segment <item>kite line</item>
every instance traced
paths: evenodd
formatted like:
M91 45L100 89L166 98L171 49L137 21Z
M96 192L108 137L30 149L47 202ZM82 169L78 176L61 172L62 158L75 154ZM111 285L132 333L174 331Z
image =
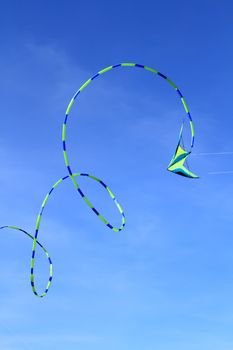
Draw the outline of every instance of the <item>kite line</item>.
M108 186L100 179L92 175L85 173L75 173L73 172L68 158L66 140L67 128L67 123L70 111L75 101L80 94L91 82L110 70L121 67L134 67L146 70L147 71L164 79L177 93L181 101L190 125L191 139L189 150L185 150L182 144L183 124L182 125L177 146L172 159L168 166L167 170L180 175L190 178L196 178L198 177L186 168L184 164L192 149L194 144L194 128L192 118L190 112L183 96L180 90L168 77L156 70L147 66L133 63L122 63L107 67L101 70L91 78L84 83L74 95L70 101L66 110L65 117L62 127L62 144L64 160L68 174L57 181L46 195L40 209L36 222L34 236L22 229L16 226L2 226L0 229L12 229L20 231L33 240L31 261L30 268L30 278L32 291L36 296L41 298L45 296L50 288L53 276L53 264L48 252L42 244L38 240L38 236L42 215L49 198L54 191L64 180L71 179L76 189L79 194L90 208L106 226L115 232L120 232L125 226L125 215L121 206L118 202L115 196ZM106 220L92 204L81 189L76 179L78 176L85 176L99 183L107 192L114 202L121 216L121 224L118 228L114 226ZM49 278L45 289L42 295L38 293L35 286L35 275L34 271L35 265L35 258L37 243L44 252L48 260L49 266Z

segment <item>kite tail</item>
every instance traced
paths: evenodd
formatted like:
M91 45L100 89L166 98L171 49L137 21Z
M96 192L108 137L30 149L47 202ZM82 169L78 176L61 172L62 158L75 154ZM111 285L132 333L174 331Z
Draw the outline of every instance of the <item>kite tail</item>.
M34 294L39 297L44 297L47 293L50 287L53 276L53 271L52 264L51 260L46 252L46 256L48 257L50 265L49 279L46 287L44 293L38 294L35 287L34 274L35 257L38 240L37 240L41 222L42 217L46 204L56 187L60 184L65 180L70 178L68 174L67 176L61 178L53 185L51 189L46 195L41 207L39 214L37 218L35 232L33 239L32 253L31 260L31 273L30 275L31 287ZM99 215L106 225L114 231L117 232L121 231L125 225L125 215L121 206L118 202L115 196L108 186L102 181L98 178L92 175L85 173L73 173L71 177L75 178L79 176L84 176L89 178L97 182L106 189L107 192L114 202L117 208L121 215L121 219L122 223L119 228L115 227L105 220L90 203L87 198L83 194L82 196L84 200L95 213ZM80 190L79 194L82 191Z
M119 67L139 68L151 72L153 75L161 77L163 79L175 90L179 97L185 112L186 119L188 120L190 128L191 140L190 148L187 153L187 157L191 152L192 147L193 149L194 143L194 127L191 115L188 107L183 95L180 90L168 77L161 73L157 70L144 65L133 63L121 63L115 65L109 66L101 70L92 77L85 82L77 91L72 98L69 103L66 110L65 117L62 128L62 142L63 154L66 168L67 168L68 175L71 179L77 191L91 209L99 218L104 224L114 231L117 232L121 231L125 225L125 217L122 210L120 206L118 208L122 216L122 224L120 228L117 228L111 225L99 212L92 204L87 198L84 193L81 189L74 176L68 157L66 140L67 126L68 117L69 117L71 109L75 101L80 94L92 81L101 76L105 73ZM179 140L181 140L183 131L183 123L180 131ZM111 193L106 185L103 184L101 180L97 180L106 188L112 197ZM178 174L183 175L184 172L178 172L170 170ZM193 177L191 172L189 172L187 177ZM114 197L111 198L115 201ZM117 202L114 203L118 206ZM196 175L193 176L196 177Z
M53 276L53 268L52 261L47 250L45 248L38 240L38 236L42 217L44 210L49 198L54 191L56 187L66 179L71 179L77 191L89 207L107 227L116 232L120 232L125 226L125 215L121 206L118 202L115 196L108 186L100 179L92 175L85 173L74 173L71 168L67 153L66 138L66 134L67 122L70 111L73 104L78 95L95 79L105 73L117 67L134 67L141 68L151 73L164 79L177 93L181 101L190 125L191 137L190 151L185 151L185 158L189 155L194 144L194 128L191 116L189 110L182 94L178 87L166 76L158 71L150 67L134 63L120 63L106 68L100 71L82 85L72 98L66 110L65 119L62 128L62 143L64 159L68 175L58 180L52 187L48 193L47 193L41 206L39 214L37 218L34 236L22 229L15 226L2 226L0 229L14 229L22 232L33 240L31 261L30 270L30 278L32 291L36 296L41 298L45 296L50 288ZM100 213L92 204L81 189L76 180L77 176L85 176L99 183L107 192L113 201L121 215L121 226L116 227L103 217ZM38 293L35 285L35 272L34 274L36 250L37 244L44 251L49 263L49 276L47 284L43 293L41 294ZM180 139L182 138L183 126L182 126L180 134ZM182 162L184 157L183 155L182 155Z
M14 226L4 226L0 227L0 229L12 229L20 231L33 240L31 260L30 267L30 278L31 288L33 292L37 297L41 298L45 296L50 288L53 277L53 266L52 261L48 252L44 246L38 241L38 237L42 216L46 205L52 193L54 192L55 188L65 180L69 178L68 174L67 176L61 178L54 184L50 190L46 195L43 202L39 213L37 217L35 231L34 236L22 229L18 227ZM43 293L38 293L35 282L35 264L36 248L38 244L44 252L48 260L49 264L49 276L47 284L45 289ZM122 224L119 228L115 227L109 223L105 222L108 227L113 229L115 232L119 232L124 228L125 224L125 215L121 206L118 202L115 196L108 186L102 181L98 178L92 175L84 173L74 173L72 177L84 176L89 178L97 182L104 187L116 206L121 215L122 220ZM93 211L97 212L93 206L92 208ZM88 203L90 203L85 197L84 199Z
M9 225L0 227L0 231L2 229L11 229L23 232L25 235L33 240L33 245L34 247L38 244L44 252L48 260L49 264L49 268L50 272L49 281L46 288L46 292L42 294L41 295L37 293L34 284L34 256L31 260L31 273L30 277L32 289L34 294L39 297L41 297L45 296L50 286L53 276L53 268L52 261L48 252L44 246L32 235L26 231L16 226L7 226Z

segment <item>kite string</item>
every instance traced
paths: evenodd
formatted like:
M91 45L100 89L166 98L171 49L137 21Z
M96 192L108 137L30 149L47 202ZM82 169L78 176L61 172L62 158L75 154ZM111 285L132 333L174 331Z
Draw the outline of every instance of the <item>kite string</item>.
M226 171L216 171L208 172L209 175L219 175L232 174L233 172L233 170L230 170Z
M209 152L193 153L190 155L195 156L220 156L225 155L223 156L233 155L233 152L231 151L223 151L221 152ZM223 175L232 174L233 172L233 170L222 170L218 171L211 171L206 174L210 175Z
M209 156L214 155L212 156L219 155L233 155L233 151L224 151L222 152L209 152L193 153L190 155L195 156Z

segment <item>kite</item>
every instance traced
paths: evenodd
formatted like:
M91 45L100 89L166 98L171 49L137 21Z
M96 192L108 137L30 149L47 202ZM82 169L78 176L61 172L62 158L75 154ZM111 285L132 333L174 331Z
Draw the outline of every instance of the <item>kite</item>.
M67 125L70 111L75 101L82 91L94 80L113 69L123 67L140 68L162 78L175 90L179 97L184 108L186 117L189 123L191 134L191 142L188 151L184 148L182 139L183 131L183 124L182 124L176 149L171 161L168 166L167 170L176 174L189 178L199 178L184 165L187 164L187 157L189 156L194 145L194 128L192 118L187 105L181 92L179 89L168 77L156 70L147 66L133 63L122 63L106 67L101 70L91 78L86 81L78 90L71 99L66 110L65 117L62 127L62 145L65 164L68 174L57 181L46 195L40 209L36 222L34 235L32 235L26 231L16 226L2 226L0 229L13 229L24 233L25 235L33 240L30 270L30 279L32 291L36 296L41 298L45 296L50 288L53 276L53 264L48 252L42 244L38 240L38 235L42 216L47 202L54 191L64 180L71 179L76 190L90 208L106 226L115 232L120 232L125 226L125 215L121 206L118 202L115 196L108 186L100 179L90 174L84 173L73 173L68 157L66 141ZM113 201L121 215L121 224L119 227L115 227L108 222L91 203L85 195L78 184L77 179L79 176L83 176L98 182L107 192ZM49 278L45 289L43 293L39 294L35 286L35 273L34 275L36 249L37 245L43 250L48 260L49 266Z

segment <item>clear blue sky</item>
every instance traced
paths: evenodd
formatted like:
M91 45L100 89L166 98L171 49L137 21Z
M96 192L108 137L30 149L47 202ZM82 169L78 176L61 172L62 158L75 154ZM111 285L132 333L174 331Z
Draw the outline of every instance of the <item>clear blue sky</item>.
M109 185L116 194L126 213L127 223L125 230L117 234L105 227L83 202L69 182L59 188L49 202L43 219L39 239L50 252L54 265L54 281L46 298L38 299L31 293L29 279L31 248L31 241L18 232L2 230L0 240L0 349L7 350L47 349L118 350L233 350L233 280L232 276L233 256L232 175L210 176L208 171L233 170L232 156L191 157L189 163L192 170L202 177L198 180L188 180L167 172L166 167L175 148L180 124L184 113L179 100L174 91L160 79L136 68L111 71L88 87L74 106L67 132L71 163L74 171L88 172L99 177ZM33 233L36 217L45 194L57 179L66 175L61 146L61 128L66 107L71 97L84 81L106 66L126 61L130 61L154 67L170 77L181 89L191 110L196 129L196 144L193 153L233 151L232 126L233 3L229 1L127 1L24 1L2 2L0 9L0 66L1 126L0 149L1 168L0 177L0 225L15 225ZM110 200L98 186L87 179L82 179L83 188L95 204L115 224L119 223L118 213ZM43 290L47 280L47 261L38 250L36 272L38 286Z

